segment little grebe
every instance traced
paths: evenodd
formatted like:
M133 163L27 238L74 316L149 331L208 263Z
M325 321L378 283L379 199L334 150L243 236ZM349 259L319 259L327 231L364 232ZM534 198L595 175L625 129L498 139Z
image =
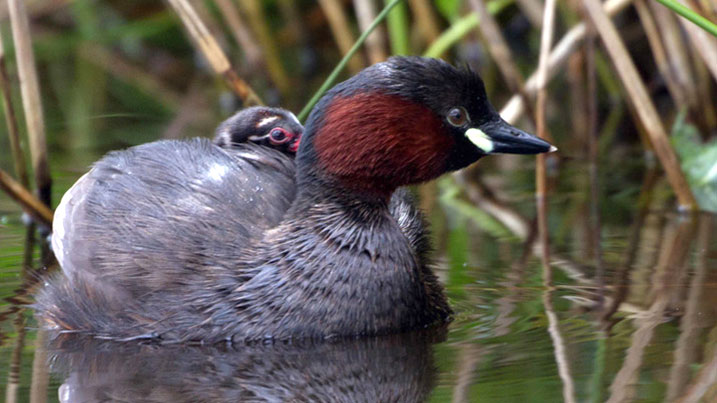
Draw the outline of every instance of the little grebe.
M226 150L218 149L202 138L185 141L161 141L109 154L75 184L63 197L55 212L53 227L52 246L58 260L66 274L81 271L84 277L93 272L103 277L126 266L133 267L138 261L182 265L185 260L177 260L162 249L141 247L149 237L163 235L167 250L191 247L180 236L200 231L212 222L219 224L227 217L236 216L237 209L249 211L259 205L271 206L242 221L241 227L247 236L249 230L260 231L278 223L295 195L293 155L287 144L266 140L277 132L297 144L304 129L291 112L279 108L254 107L240 111L217 127L214 143ZM258 184L270 178L276 185L256 194L243 190L248 179L246 173ZM174 231L179 232L178 243L171 246ZM158 200L156 194L166 194L167 200ZM128 231L134 226L151 230ZM228 239L238 240L235 236L228 234ZM171 199L183 202L166 203ZM183 160L183 153L191 154Z
M460 169L491 153L533 154L551 151L553 146L504 122L489 103L480 77L468 70L459 70L440 60L415 57L396 57L368 68L329 91L311 112L295 161L280 150L260 144L233 142L231 151L202 140L156 142L109 154L72 188L70 214L56 219L55 232L64 276L50 281L38 296L36 305L41 323L48 328L118 339L155 338L170 341L244 341L262 339L318 338L385 334L425 327L446 321L451 311L425 256L425 234L418 214L402 193L400 203L391 198L398 187L433 179L446 172Z
M293 154L297 151L303 131L303 127L292 112L282 109L257 106L245 109L240 111L219 125L215 134L214 143L220 147L229 148L233 146L249 142L275 148L285 153Z

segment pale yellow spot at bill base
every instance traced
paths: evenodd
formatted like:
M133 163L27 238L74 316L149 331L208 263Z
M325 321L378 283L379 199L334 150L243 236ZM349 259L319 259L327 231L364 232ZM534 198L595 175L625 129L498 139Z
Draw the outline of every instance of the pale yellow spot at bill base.
M491 138L478 128L470 128L465 132L465 136L477 147L486 153L490 153L494 148L494 143Z

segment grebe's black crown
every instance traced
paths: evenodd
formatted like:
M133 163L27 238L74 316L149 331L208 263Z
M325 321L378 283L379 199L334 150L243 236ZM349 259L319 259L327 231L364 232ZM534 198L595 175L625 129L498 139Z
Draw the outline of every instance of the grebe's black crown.
M487 103L484 83L478 75L468 68L457 68L440 59L420 57L407 57L393 57L382 63L377 64L367 69L361 78L360 85L365 88L374 89L390 94L399 96L427 106L438 114L443 114L452 107L459 105L465 106L470 110ZM491 107L487 112L493 112Z
M337 85L324 96L313 110L306 124L307 133L313 131L308 128L320 124L324 112L333 98L373 92L398 96L426 106L439 115L443 115L454 106L464 106L470 111L475 123L479 123L499 119L498 115L488 101L483 81L477 74L468 68L457 68L440 59L412 56L394 56L383 62L372 65L353 77Z

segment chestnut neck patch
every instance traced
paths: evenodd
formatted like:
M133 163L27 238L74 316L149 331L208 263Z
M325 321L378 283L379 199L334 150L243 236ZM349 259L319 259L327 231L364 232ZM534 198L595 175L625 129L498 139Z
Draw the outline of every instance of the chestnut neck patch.
M318 128L313 140L320 171L338 180L345 188L369 195L388 197L397 187L433 179L444 172L454 141L453 137L448 133L439 117L427 107L403 98L378 92L364 92L345 97L338 96L329 103L324 113L322 124Z

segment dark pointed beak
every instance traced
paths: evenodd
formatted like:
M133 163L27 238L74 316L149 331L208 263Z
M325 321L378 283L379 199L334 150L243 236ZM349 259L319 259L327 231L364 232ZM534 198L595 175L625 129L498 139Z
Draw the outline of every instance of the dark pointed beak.
M495 154L499 153L512 154L536 154L555 151L558 149L545 141L535 136L514 127L506 122L502 119L498 119L484 124L477 128L470 128L466 131L465 135L474 145L487 154Z

